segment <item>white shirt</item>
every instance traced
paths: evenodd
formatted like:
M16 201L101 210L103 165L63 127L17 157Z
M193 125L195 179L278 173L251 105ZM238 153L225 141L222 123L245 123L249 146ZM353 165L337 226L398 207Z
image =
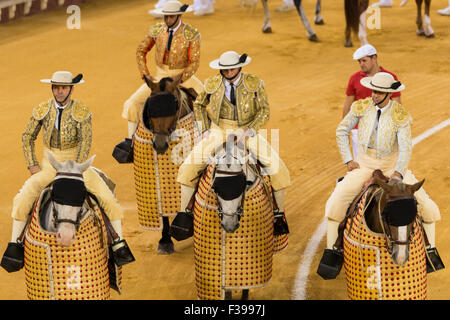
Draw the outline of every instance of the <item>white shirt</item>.
M176 27L172 28L169 28L168 31L172 30L174 35L175 33L179 28L181 24L182 21L181 18L180 18L178 23Z
M229 81L224 78L225 90L225 96L227 97L230 102L231 100L230 96L231 92L231 86ZM236 95L236 86L239 82L241 77L241 72L238 77L234 80L232 82L234 86L235 92Z
M70 102L71 101L67 102L64 106L59 106L59 105L55 100L54 103L54 107L56 108L57 114L55 120L55 127L58 131L59 130L58 123L58 119L60 111L60 108L65 109L68 105Z

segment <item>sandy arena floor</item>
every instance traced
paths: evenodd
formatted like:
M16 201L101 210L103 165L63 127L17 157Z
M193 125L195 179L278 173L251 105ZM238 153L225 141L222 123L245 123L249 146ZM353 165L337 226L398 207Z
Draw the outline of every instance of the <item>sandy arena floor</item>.
M124 234L138 261L124 268L124 288L122 296L113 293L113 299L196 299L192 240L175 244L176 253L170 256L156 255L156 248L160 233L141 230L138 225L132 165L119 165L111 156L112 148L127 135L126 122L121 116L123 103L141 83L135 61L135 49L155 20L146 13L157 1L139 0L95 0L81 6L81 30L66 29L67 14L64 9L16 20L0 27L1 95L1 130L3 153L0 162L2 183L0 195L0 249L2 255L10 236L12 199L29 175L22 152L21 135L35 105L51 97L50 87L38 81L50 77L55 70L65 70L84 74L86 83L75 88L73 97L83 100L93 112L93 142L91 153L97 155L94 165L109 174L117 184L118 199L125 209ZM201 65L196 75L202 80L216 73L207 65L224 51L232 50L252 56L252 63L244 70L258 75L265 81L271 107L271 118L266 128L279 129L279 150L291 173L293 184L287 193L286 210L291 232L288 249L274 258L273 277L268 286L250 291L250 299L292 299L298 268L304 258L306 245L323 218L325 202L334 187L335 179L345 173L335 142L335 129L341 118L345 89L349 76L359 68L351 57L359 42L354 38L355 48L343 48L345 20L342 1L323 0L324 26L314 26L321 43L309 43L296 12L278 13L273 10L281 4L282 0L271 0L273 34L261 34L262 8L260 3L253 14L240 7L236 0L216 0L216 14L202 17L187 14L184 19L198 28L202 35ZM439 16L435 11L446 6L448 0L433 0L431 18L437 38L427 39L416 37L414 0L400 9L396 0L393 8L381 9L381 30L368 30L368 39L378 50L381 65L396 73L407 89L402 94L403 103L413 116L413 137L450 118L448 103L450 99L450 17ZM428 298L433 299L450 299L450 248L446 246L450 224L450 146L449 142L450 126L415 145L410 167L418 179L426 178L425 189L441 209L442 221L437 224L437 247L448 268L428 276ZM324 281L315 272L325 244L323 238L313 258L306 287L306 299L347 299L344 271L336 280ZM0 299L26 299L24 271L9 275L2 269L0 273ZM315 1L304 0L308 18L312 21ZM42 139L40 134L37 145L39 160L42 156ZM149 61L153 67L153 52Z

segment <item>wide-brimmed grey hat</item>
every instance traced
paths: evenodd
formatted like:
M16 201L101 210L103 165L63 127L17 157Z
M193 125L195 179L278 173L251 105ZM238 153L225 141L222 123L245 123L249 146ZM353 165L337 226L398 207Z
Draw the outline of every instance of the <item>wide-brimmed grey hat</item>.
M75 77L73 77L72 73L71 73L67 71L57 71L53 74L51 79L41 79L40 81L44 83L46 83L58 85L74 85L84 83L84 80L82 80L83 75L79 74Z
M398 81L394 79L394 78L390 73L382 72L378 72L372 77L365 77L360 80L361 85L368 88L376 91L392 93L401 91L405 89L405 86Z
M232 69L242 67L249 64L251 62L251 58L245 54L239 55L237 52L233 51L227 51L221 55L219 59L216 59L210 62L210 67L214 69Z

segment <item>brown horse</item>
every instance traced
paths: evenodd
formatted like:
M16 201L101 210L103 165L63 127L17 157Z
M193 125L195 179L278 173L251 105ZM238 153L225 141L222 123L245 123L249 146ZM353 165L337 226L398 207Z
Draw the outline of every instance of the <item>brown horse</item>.
M345 39L344 47L352 47L353 45L351 38L351 31L353 30L356 35L357 33L360 40L360 44L363 45L367 43L366 32L366 18L365 13L369 4L369 0L345 0L345 16L346 20ZM417 12L416 24L418 28L416 32L418 36L424 36L428 38L434 38L434 32L431 26L431 22L429 13L430 9L431 0L420 0L416 0ZM422 3L425 1L425 15L423 19L421 13ZM402 6L406 4L408 0L403 0L400 5Z
M376 233L384 234L386 241L386 248L391 255L393 262L398 265L404 265L407 261L409 257L410 243L411 236L414 232L413 227L417 214L417 204L414 195L415 192L420 189L424 182L424 180L412 185L404 184L400 179L395 179L387 183L387 178L382 174L380 170L375 170L373 176L377 184L383 189L374 196L374 201L370 204L365 213L365 218L369 229ZM402 207L403 204L407 209L399 210L392 210Z
M144 79L151 90L151 94L145 103L141 116L141 121L135 136L134 149L135 179L139 221L143 228L154 230L161 230L162 221L162 237L159 242L157 253L164 254L174 253L174 246L169 233L170 226L169 217L176 214L179 209L180 188L176 181L176 174L182 160L173 158L179 154L173 151L177 145L183 145L183 157L187 156L184 151L187 143L187 149L192 148L194 132L193 102L198 94L192 89L179 88L179 81L175 81L171 78L163 78L158 82L153 82L148 79ZM179 135L178 131L188 133L187 138Z

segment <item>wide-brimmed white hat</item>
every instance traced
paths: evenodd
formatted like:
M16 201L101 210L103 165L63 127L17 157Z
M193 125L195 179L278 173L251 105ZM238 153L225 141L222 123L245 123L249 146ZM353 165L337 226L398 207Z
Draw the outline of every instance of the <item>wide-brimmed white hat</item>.
M53 74L51 79L41 79L40 81L44 83L47 83L59 85L74 85L84 83L84 80L81 80L83 76L82 74L79 74L75 77L73 77L72 73L71 73L67 71L57 71Z
M394 79L394 78L391 74L384 72L378 72L372 77L365 77L360 80L361 85L368 88L376 91L392 93L401 91L405 89L405 86L398 81Z
M362 58L367 56L371 56L377 54L376 48L369 44L365 44L367 45L364 45L359 48L354 52L353 57L354 60L358 60Z
M181 2L174 0L170 0L172 1L167 1L163 6L162 8L154 9L147 12L150 14L155 15L181 15L181 14L194 11L193 8L186 4L183 5Z
M237 52L233 51L229 51L222 54L219 59L216 59L210 62L209 66L214 69L232 69L242 67L249 64L251 62L251 58L245 54L239 55Z

